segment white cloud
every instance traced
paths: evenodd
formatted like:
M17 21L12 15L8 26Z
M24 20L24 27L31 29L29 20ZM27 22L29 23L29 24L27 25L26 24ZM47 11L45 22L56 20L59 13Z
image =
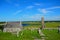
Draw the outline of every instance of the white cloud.
M36 15L23 15L24 18L29 18L34 19L38 19L43 15L39 14L34 14Z
M45 9L42 9L41 11L42 13L46 13L49 12Z
M22 12L22 10L19 10L15 12L14 15L16 15Z
M28 18L33 18L36 19L34 18L38 19L43 15L40 14L36 14L31 16Z
M55 18L60 19L60 16L56 16Z
M30 9L31 9L35 6L28 6L25 8Z
M53 6L55 7L47 8L48 9L53 9L60 8L60 6Z
M38 9L38 11L44 13L44 14L48 12L46 9Z
M54 7L43 9L38 9L38 11L44 13L45 14L50 12L54 12L52 11L50 11L48 10L53 9L60 8L60 6L56 6Z
M21 4L15 3L13 2L15 1L11 0L5 0L6 2L10 4L14 4L14 6L18 6L17 7ZM19 0L16 0L17 3Z
M38 11L43 13L44 14L48 13L49 12L53 12L45 9L38 9Z
M33 4L36 5L38 6L42 4L37 3Z

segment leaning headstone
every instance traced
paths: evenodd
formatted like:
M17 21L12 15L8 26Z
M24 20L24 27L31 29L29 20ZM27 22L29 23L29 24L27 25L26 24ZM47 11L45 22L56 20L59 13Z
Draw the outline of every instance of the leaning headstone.
M45 36L42 32L41 29L38 29L38 33L40 34L41 38L41 40L45 40Z
M22 37L23 33L23 31L21 34Z
M17 37L19 37L19 30L17 33Z

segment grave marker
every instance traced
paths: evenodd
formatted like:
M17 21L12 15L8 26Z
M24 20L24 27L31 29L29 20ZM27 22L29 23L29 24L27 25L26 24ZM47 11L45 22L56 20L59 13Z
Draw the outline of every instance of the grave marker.
M58 33L60 33L60 24L58 27Z

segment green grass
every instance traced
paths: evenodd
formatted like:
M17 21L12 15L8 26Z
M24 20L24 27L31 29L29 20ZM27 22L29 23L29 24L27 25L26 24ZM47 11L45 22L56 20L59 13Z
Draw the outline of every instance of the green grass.
M41 38L39 34L38 35L37 30L32 31L30 30L22 30L22 32L20 32L19 37L17 37L15 36L17 35L13 34L6 32L8 33L0 32L0 40L34 40L34 38L36 38L40 39ZM58 33L58 30L42 30L42 31L45 35L46 36L45 39L48 40L60 40L60 33ZM20 34L23 32L23 35Z
M40 28L41 27L40 24L36 25L38 24L32 25L31 24L27 26L24 26L24 29L29 29L36 28Z
M38 33L37 34L37 30L32 31L30 30L22 30L22 32L20 32L19 37L15 37L17 36L14 34L8 33L0 32L0 40L34 40L34 38L39 38L40 40L40 37ZM23 35L20 34L23 32Z
M45 24L46 28L57 28L60 24L60 22L46 22Z
M46 37L46 40L60 40L60 33L58 33L58 30L42 30Z
M29 25L25 27L27 28L35 28L33 27L37 28L41 27L41 21L29 21L25 22L22 22L22 24L27 24ZM45 27L48 28L56 28L60 25L60 21L54 22L56 21L48 22L49 21L45 22ZM6 22L0 22L0 24L4 23ZM0 26L1 28L1 24Z
M22 24L30 24L26 27L28 28L29 26L29 28L33 27L37 28L41 27L41 21L28 21L30 22L26 21L28 22L22 22ZM48 28L56 28L60 25L60 21L46 21L45 23L45 27Z
M0 24L6 23L4 22L0 22Z
M22 24L41 24L41 22L39 21L25 21L27 22L22 22Z
M60 24L60 22L45 22L45 28L58 28L58 27ZM37 28L41 27L41 21L40 23L38 22L34 22L36 23L32 22L32 23L29 22L25 23L29 25L24 27L25 28Z
M32 30L27 30L29 28L32 29L33 28L37 28L41 27L41 22L25 22L22 24L30 24L28 26L24 26L24 29L27 29L25 30L22 30L22 32L20 32L19 37L15 37L17 36L15 34L7 33L0 32L0 40L34 40L34 38L36 38L40 39L41 38L37 31L38 30L30 31ZM46 40L60 40L60 33L57 32L57 30L42 30L42 31L46 36ZM60 22L45 22L46 29L47 28L57 28L60 24ZM20 34L23 32L23 35ZM0 25L0 27L1 27L1 26Z
M0 40L12 40L10 39L14 40L16 38L15 35L10 34L12 33L6 33L0 32Z

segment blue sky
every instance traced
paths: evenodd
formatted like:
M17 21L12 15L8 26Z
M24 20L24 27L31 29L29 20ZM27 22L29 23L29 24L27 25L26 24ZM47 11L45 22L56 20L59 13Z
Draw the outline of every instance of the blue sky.
M41 20L41 17L44 16L44 19L47 20L60 20L60 0L0 0L0 21L37 21Z

